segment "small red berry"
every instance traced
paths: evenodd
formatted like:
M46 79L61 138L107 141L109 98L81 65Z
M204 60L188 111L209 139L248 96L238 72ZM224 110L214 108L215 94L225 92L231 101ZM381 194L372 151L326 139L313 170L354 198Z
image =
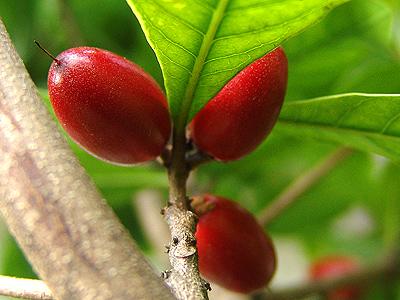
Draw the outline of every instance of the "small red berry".
M146 73L138 66L124 58L105 50L88 47L79 47L66 50L56 57L50 68L48 78L48 88L51 102L57 117L64 128L71 137L75 141L90 153L104 160L119 164L134 164L150 160L160 155L170 135L171 125L166 99L162 91L150 75Z
M317 280L333 278L345 275L352 272L356 271L360 267L358 262L354 259L349 257L339 256L332 256L330 257L326 257L316 262L311 266L310 271L310 275L313 280ZM328 293L328 300L342 300L359 299L360 295L360 288L353 286L347 286Z
M254 217L247 211L236 203L227 199L221 197L210 195L195 197L193 206L195 211L199 216L199 220L197 226L196 235L199 259L199 268L202 275L209 280L231 290L242 293L250 293L266 286L273 276L276 266L276 258L274 248L270 239L264 232L263 228L259 225Z
M287 82L288 63L283 48L277 48L248 66L231 79L213 99L211 99L195 117L190 126L190 135L198 148L218 160L223 161L229 161L238 159L254 150L264 139L272 129L278 117L284 98Z

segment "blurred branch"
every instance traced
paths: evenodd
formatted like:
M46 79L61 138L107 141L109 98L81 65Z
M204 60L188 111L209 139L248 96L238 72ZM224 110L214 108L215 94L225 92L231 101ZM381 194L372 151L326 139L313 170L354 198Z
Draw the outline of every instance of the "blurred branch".
M383 260L373 265L362 268L357 271L338 277L318 281L296 287L269 292L257 295L256 298L260 300L287 300L302 299L307 296L314 295L323 294L341 287L348 286L359 286L361 290L367 290L370 284L378 280L394 280L399 278L400 274L400 254L399 249L397 249Z
M17 278L5 276L0 276L0 295L24 299L43 300L50 300L54 299L49 289L43 281L38 280Z
M162 203L162 195L155 190L142 190L135 195L133 201L138 218L145 235L154 250L152 252L158 262L164 267L168 265L168 260L166 254L165 256L166 245L169 240L170 234L167 226L161 216Z
M48 286L56 299L173 299L171 293L155 273L112 211L101 198L92 182L81 167L44 106L21 60L15 50L1 21L0 22L0 204L0 210L9 229L16 239L35 270Z
M292 182L287 188L265 208L260 213L258 216L259 223L265 226L278 216L298 199L304 193L318 182L325 176L335 167L352 153L351 149L340 147L317 164Z

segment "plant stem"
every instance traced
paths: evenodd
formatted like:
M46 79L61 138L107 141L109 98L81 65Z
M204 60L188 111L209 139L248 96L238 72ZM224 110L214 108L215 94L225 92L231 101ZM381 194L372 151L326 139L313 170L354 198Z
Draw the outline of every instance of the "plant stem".
M44 282L40 280L27 279L17 278L5 276L0 276L0 295L24 299L43 300L50 300L54 299L52 295L50 290Z
M265 226L270 223L285 210L289 207L304 193L319 181L322 177L326 175L341 162L352 153L352 150L344 147L340 147L330 154L320 162L296 179L276 198L265 208L259 213L258 217L259 223Z
M198 268L198 258L196 246L195 232L197 221L196 215L189 210L190 206L186 192L186 184L190 170L186 160L186 140L184 128L180 131L175 129L173 135L173 145L171 159L168 169L168 174L170 187L168 207L165 210L164 215L171 232L171 240L168 252L172 270L163 273L164 278L178 299L208 299L207 292L207 284L200 276Z
M392 254L376 264L362 268L360 270L338 277L318 281L296 287L285 289L278 291L267 292L257 295L257 299L261 300L287 300L302 299L307 296L314 295L323 294L341 287L348 286L360 286L361 289L366 290L370 284L375 282L378 280L393 280L400 277L400 258L398 248Z
M168 174L170 187L169 196L169 204L177 207L183 210L189 210L189 202L186 195L186 182L189 174L189 170L185 160L186 150L186 140L184 131L174 130L173 135L173 146L172 150L171 161L168 170Z

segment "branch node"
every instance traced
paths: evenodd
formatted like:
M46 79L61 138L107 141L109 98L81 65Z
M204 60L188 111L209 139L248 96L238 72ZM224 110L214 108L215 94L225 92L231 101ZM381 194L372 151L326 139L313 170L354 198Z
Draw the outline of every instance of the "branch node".
M161 273L161 277L162 279L167 280L170 276L171 272L170 270L166 270L167 271L164 271Z
M166 209L165 218L170 228L172 237L170 245L169 256L170 261L173 268L170 272L170 276L166 278L166 282L171 288L179 300L180 299L188 299L188 297L196 299L208 299L207 294L207 289L203 279L201 277L197 267L198 261L196 245L196 240L194 234L197 221L195 214L190 211L181 209L175 206L171 206Z

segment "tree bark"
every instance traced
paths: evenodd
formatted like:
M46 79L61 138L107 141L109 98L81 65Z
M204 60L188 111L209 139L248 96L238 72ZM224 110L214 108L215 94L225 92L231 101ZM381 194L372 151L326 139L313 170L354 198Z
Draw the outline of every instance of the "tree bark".
M9 229L16 239L39 276L45 281L56 299L173 299L171 292L155 273L112 211L101 198L95 187L77 161L43 104L21 60L13 47L2 22L0 22L0 210Z

